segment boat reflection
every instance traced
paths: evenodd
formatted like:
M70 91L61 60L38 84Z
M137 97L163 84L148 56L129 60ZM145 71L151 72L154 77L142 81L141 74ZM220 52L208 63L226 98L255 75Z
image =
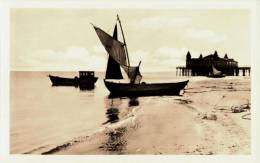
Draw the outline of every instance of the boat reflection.
M112 129L106 132L107 139L105 140L99 148L105 151L115 154L122 154L126 147L127 142L125 138L125 134L127 130L126 127L118 127L120 128ZM119 121L119 113L120 115L119 109L122 104L122 99L118 98L117 99L105 100L106 101L107 109L106 113L107 121L102 124L104 125L109 123L111 124L115 123ZM120 108L123 109L122 112L124 112L124 109L125 108Z
M107 105L109 105L107 110L106 112L106 116L108 120L107 121L103 123L103 125L109 123L115 123L119 121L119 110L117 106L120 105L121 101L120 100L112 99L111 102L112 103Z
M101 124L103 124L104 125L108 123L115 123L119 121L120 117L124 117L126 115L130 112L131 112L132 108L130 107L138 106L139 104L139 102L138 97L133 97L129 98L129 101L128 98L119 98L107 99L105 100L107 111L106 109L106 113L107 121ZM127 107L127 103L128 101L128 105Z
M89 91L94 89L95 87L95 85L86 85L82 84L84 85L79 85L80 92L81 91Z
M133 97L131 98L130 99L128 105L129 107L134 106L138 106L139 104L138 98L137 97Z
M107 121L103 123L103 125L108 124L112 124L117 122L121 119L120 118L124 119L124 117L128 115L131 111L133 106L138 106L139 102L137 97L133 97L129 98L121 98L105 99L105 103L107 107L106 113ZM126 150L127 142L126 136L128 132L128 131L127 127L123 126L112 129L108 129L106 133L106 139L101 145L99 148L110 153L111 154L124 154L125 148Z
M103 123L103 125L109 123L115 123L119 121L119 117L118 116L119 112L118 108L112 108L114 107L107 109L106 115L107 115L108 120L107 121Z

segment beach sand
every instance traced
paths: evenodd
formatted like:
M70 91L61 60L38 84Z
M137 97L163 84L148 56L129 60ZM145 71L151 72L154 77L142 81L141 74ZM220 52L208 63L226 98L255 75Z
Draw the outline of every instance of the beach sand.
M103 126L92 135L88 136L83 139L76 139L49 151L44 154L175 154L194 155L231 154L250 154L250 145L251 141L250 130L251 126L250 113L250 109L244 104L250 104L250 77L230 77L215 79L200 77L192 77L182 96L165 96L160 98L156 97L144 97L145 100L137 106L122 120L116 123ZM231 108L244 108L245 112L237 113L232 113Z

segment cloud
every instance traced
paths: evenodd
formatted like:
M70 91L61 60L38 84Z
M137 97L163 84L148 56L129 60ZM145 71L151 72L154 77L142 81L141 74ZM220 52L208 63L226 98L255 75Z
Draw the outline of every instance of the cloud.
M142 61L141 67L140 68L142 72L147 72L166 71L175 71L176 66L184 66L186 63L186 55L189 49L185 48L167 47L161 47L154 51L149 51L139 50L132 53L131 54L131 65L137 65L140 60ZM192 51L193 54L196 51Z
M185 55L188 51L188 49L186 48L182 48L166 47L162 47L158 49L158 51L160 55L160 57L162 57L168 59L185 59L186 55Z
M223 34L219 33L217 33L213 31L206 29L200 29L192 28L187 31L185 36L187 39L191 39L203 41L207 41L213 43L217 43L225 41L227 38L227 36Z
M75 46L71 46L71 47L64 49L66 50L58 51L51 49L40 50L35 52L31 52L25 56L22 56L18 57L18 59L16 67L28 68L31 70L59 70L63 71L74 70L101 70L99 71L105 70L106 64L106 55L102 54L103 55L93 53L88 50L85 48Z
M187 25L191 23L192 21L192 19L188 17L180 17L176 18L170 17L164 17L157 16L153 17L148 17L144 18L139 21L135 23L135 26L140 27L151 29L160 29L172 27L182 27Z
M107 63L107 54L102 46L95 46L89 50L85 48L76 46L72 46L63 50L57 51L58 50L48 49L41 50L34 52L29 52L17 58L15 67L21 70L31 70L54 71L73 71L84 70L105 71ZM165 71L175 71L176 66L185 66L186 56L188 50L193 54L197 53L187 48L165 47L161 47L156 50L152 51L138 50L130 53L130 62L132 66L138 65L139 61L142 61L140 69L142 72Z
M167 47L162 47L158 49L156 53L158 54L157 57L158 63L160 63L162 67L163 65L169 71L174 69L175 70L174 68L178 66L184 66L186 63L186 55L188 51L188 49L187 48L183 48Z
M94 45L93 52L100 55L101 53L103 55L107 53L104 47L105 46L103 46L100 44L99 44L95 46Z
M149 52L141 50L137 50L130 54L131 55L130 58L130 62L132 65L136 65L140 62L138 61L144 61L149 60Z

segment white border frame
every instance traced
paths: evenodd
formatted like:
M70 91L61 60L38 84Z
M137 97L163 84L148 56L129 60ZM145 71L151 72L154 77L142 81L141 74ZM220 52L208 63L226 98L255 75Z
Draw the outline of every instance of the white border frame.
M29 2L27 1L13 2L6 2L0 3L0 44L0 52L1 56L0 61L1 74L0 79L1 100L0 117L0 162L7 163L11 162L20 163L39 162L43 163L48 162L61 162L66 163L70 162L77 163L86 163L87 161L94 162L108 162L123 161L126 163L141 161L139 162L170 162L174 161L181 162L230 162L234 161L243 163L248 162L252 163L260 161L260 159L257 153L259 151L260 143L260 131L258 126L259 122L260 109L259 100L257 100L257 96L259 97L260 79L257 73L259 74L260 70L258 62L260 61L260 31L260 24L259 20L260 16L260 1L252 0L227 1L227 0L218 2L213 0L208 2L204 1L193 2L188 0L184 1L169 1L165 0L161 1L154 1L145 0L141 1L129 0L125 0L101 1L103 0L93 1L90 0L86 1L79 0L69 1L59 1L61 0L51 1L36 0ZM209 156L181 155L163 155L159 156L151 155L125 155L121 156L93 155L48 156L28 155L10 155L9 151L9 76L10 66L9 62L10 57L9 32L9 15L10 8L148 8L175 9L179 8L192 9L211 9L216 8L221 9L236 8L251 9L251 33L250 37L251 45L251 79L252 83L251 88L252 109L251 146L251 155L213 155Z

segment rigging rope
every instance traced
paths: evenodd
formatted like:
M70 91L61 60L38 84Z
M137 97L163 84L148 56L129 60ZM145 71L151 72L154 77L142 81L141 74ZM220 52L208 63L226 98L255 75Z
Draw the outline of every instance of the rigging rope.
M241 116L242 119L252 120L246 116L251 115L250 108L251 110L251 103L250 105L249 100L246 104L238 105L234 105L230 107L231 106L218 106L218 103L226 97L224 94L221 99L215 104L213 108L214 110L225 111L227 113L239 113L249 111L249 113L247 113Z

